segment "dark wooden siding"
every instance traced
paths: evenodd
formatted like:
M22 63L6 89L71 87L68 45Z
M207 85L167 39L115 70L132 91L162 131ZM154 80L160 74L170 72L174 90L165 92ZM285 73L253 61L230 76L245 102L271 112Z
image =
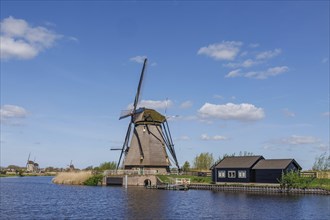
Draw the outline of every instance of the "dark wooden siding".
M235 169L227 168L217 168L212 170L215 170L214 176L216 180L216 182L251 182L251 174L250 169L246 168L245 169L241 168L233 168ZM219 178L218 175L218 171L220 170L224 170L226 173L226 177L224 178ZM238 171L246 171L246 178L238 178ZM228 178L228 171L235 171L236 173L236 178Z
M257 169L259 170L255 170L255 182L260 183L279 183L278 179L279 180L280 180L282 175L282 170L280 169Z
M290 163L288 167L285 169L257 169L253 170L255 173L255 179L254 181L258 183L279 183L279 179L280 181L282 176L283 171L285 173L292 171L297 171L299 170L297 166L293 163Z

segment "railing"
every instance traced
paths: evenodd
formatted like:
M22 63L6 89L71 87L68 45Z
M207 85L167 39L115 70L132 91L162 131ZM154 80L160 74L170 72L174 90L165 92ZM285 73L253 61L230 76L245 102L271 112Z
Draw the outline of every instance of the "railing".
M175 184L178 185L186 185L191 183L190 180L190 178L175 178Z
M317 172L312 171L308 172L307 171L303 172L300 172L300 176L302 177L306 177L315 178L317 177Z
M156 170L106 170L105 172L104 170L104 174L105 176L122 175L154 175L158 173L158 171Z

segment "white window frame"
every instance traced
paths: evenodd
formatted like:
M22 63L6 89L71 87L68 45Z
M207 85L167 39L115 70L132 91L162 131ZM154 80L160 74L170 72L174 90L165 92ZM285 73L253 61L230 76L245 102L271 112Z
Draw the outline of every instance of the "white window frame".
M226 178L226 171L224 170L218 170L218 178Z
M228 171L228 178L236 178L236 171Z
M246 174L246 170L239 170L238 173L238 178L247 178Z

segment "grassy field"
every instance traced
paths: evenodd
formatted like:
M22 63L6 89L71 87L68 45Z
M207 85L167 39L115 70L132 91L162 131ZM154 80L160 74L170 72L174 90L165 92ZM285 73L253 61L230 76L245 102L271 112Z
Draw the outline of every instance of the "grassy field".
M204 183L208 184L212 182L211 177L204 177L185 175L158 175L159 178L162 182L171 184L175 183L175 178L190 178L191 183ZM296 184L296 187L301 188L320 188L328 190L330 190L330 179L316 179L310 180L312 179L307 180L306 178L306 181L302 181L305 183L300 184Z
M322 188L328 190L330 190L330 179L314 179L314 181L313 179L307 187L310 188Z

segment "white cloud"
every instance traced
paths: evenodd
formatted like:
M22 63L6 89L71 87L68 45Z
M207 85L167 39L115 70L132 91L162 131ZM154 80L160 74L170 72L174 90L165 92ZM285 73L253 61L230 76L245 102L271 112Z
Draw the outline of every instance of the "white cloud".
M18 122L17 123L16 119L21 118L25 118L27 115L28 114L26 110L22 107L14 105L3 105L0 109L0 116L1 122L3 122L13 124L17 124Z
M238 53L239 53L242 42L232 41L223 41L222 43L212 44L209 45L205 47L200 48L197 53L199 55L205 55L210 57L216 60L234 60Z
M130 61L138 63L144 63L144 60L148 57L146 56L137 56L130 58Z
M218 105L207 103L205 103L198 111L199 115L203 118L216 118L226 120L233 120L250 121L263 119L265 116L264 110L262 108L258 108L251 104L246 103L238 104L229 103L222 105Z
M143 107L153 109L165 109L171 107L173 104L174 103L170 100L157 101L155 100L141 100L138 104L138 108L141 107ZM128 109L132 109L133 107L133 103L131 103L130 105L129 103Z
M304 136L292 135L292 136L285 138L284 137L281 141L281 143L293 145L302 145L311 144L315 144L320 142L320 140L315 137L311 136Z
M193 103L190 101L186 101L182 103L181 102L180 108L185 109L192 107Z
M241 71L241 69L238 69L231 71L224 77L229 78L233 78L242 76Z
M42 51L53 46L56 40L63 37L51 31L44 27L33 27L28 24L25 20L21 19L16 19L10 16L10 17L3 19L0 24L1 28L1 34L0 39L1 45L0 49L1 59L9 59L13 58L22 59L31 59L38 55Z
M261 79L267 79L269 77L275 76L279 75L288 71L290 69L286 66L280 66L276 67L268 68L267 70L263 71L256 71L254 72L252 71L245 74L244 73L244 77L250 78Z
M251 59L247 59L241 62L234 63L230 63L224 64L225 67L232 68L237 68L242 67L247 68L257 65L261 63L260 61L255 61Z
M281 54L282 50L280 49L276 49L272 51L265 51L260 53L256 55L256 59L260 60L269 59L270 59Z
M216 141L220 141L227 140L228 138L224 136L218 135L213 136L209 136L206 134L202 134L201 137L201 139L207 141L211 140Z

